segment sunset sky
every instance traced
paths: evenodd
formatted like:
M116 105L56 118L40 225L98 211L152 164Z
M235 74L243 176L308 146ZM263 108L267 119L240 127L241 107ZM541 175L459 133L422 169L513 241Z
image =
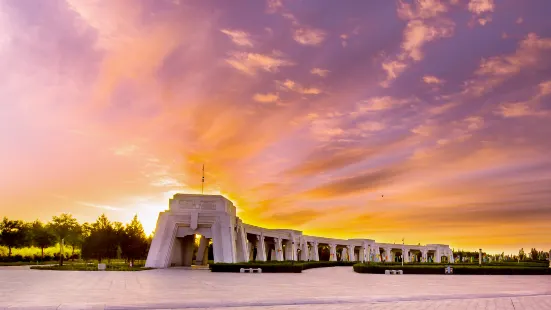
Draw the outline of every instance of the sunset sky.
M168 200L175 192L200 193L202 163L206 168L205 194L222 194L236 203L239 216L247 223L272 228L293 228L318 236L346 238L371 238L380 242L443 243L455 248L517 253L520 247L550 250L551 246L551 0L350 0L193 1L183 0L0 0L0 217L45 221L62 212L70 212L80 221L94 221L104 211L111 220L128 222L136 212L148 233L153 232L158 213L167 208Z

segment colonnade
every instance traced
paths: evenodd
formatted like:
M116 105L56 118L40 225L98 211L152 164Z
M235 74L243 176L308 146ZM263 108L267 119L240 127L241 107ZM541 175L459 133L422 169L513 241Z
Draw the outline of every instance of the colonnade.
M160 213L155 232L146 263L146 267L161 268L190 264L191 236L201 235L200 247L195 262L205 262L207 240L212 241L214 262L234 263L239 262L276 260L305 261L320 261L320 247L328 248L328 261L355 261L368 262L395 261L400 258L405 262L415 261L440 263L443 256L453 263L452 251L448 245L439 244L415 245L380 243L370 239L338 239L304 235L301 231L288 229L271 229L245 224L236 214L236 209L232 202L219 195L175 194L169 202L169 209Z

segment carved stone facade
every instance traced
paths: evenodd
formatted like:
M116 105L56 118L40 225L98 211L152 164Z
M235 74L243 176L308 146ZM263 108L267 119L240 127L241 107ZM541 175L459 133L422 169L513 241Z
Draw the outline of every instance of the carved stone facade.
M227 263L244 262L252 260L262 261L271 260L319 260L319 249L322 245L328 248L330 255L329 260L366 261L395 261L403 258L404 262L441 262L443 258L453 263L452 251L449 246L440 244L418 245L410 245L378 243L370 239L335 239L303 235L301 231L285 229L268 229L243 223L236 215L236 209L232 202L219 195L176 194L169 202L169 210L160 213L152 243L147 258L146 267L163 268L174 266L188 266L194 264L206 264L208 257L208 244L212 242L214 261ZM195 254L195 263L193 259L195 244L194 235L201 235L198 249Z

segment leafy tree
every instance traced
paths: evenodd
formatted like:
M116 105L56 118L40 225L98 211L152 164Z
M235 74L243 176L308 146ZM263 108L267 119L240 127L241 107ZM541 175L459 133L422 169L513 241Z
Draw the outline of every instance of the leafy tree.
M522 260L524 259L525 254L523 249L522 247L519 251L519 259Z
M75 248L82 248L82 247L85 237L89 235L90 227L91 226L87 223L83 223L85 224L75 226L75 227L69 234L66 239L66 244L70 245L72 249L71 255L71 259L74 260L74 256Z
M31 235L32 243L37 247L41 248L41 258L44 259L44 248L56 245L56 236L44 225L40 221L36 220L36 221L32 223L31 230Z
M82 248L82 254L84 258L96 258L101 263L102 259L115 257L118 245L118 235L116 229L120 229L118 224L113 225L103 213L90 227L90 235L85 238Z
M136 259L144 258L147 254L149 244L148 239L145 234L143 227L140 221L138 219L136 214L130 223L128 223L124 229L124 235L121 246L122 254L133 264Z
M537 260L538 258L538 253L537 249L533 248L532 247L530 254L532 260Z
M63 257L64 257L62 244L63 244L65 238L66 238L76 230L79 225L75 218L73 218L71 214L62 213L59 217L53 215L52 221L48 225L48 226L57 238L60 244L60 266L64 265L63 264Z
M8 247L8 256L11 256L12 248L16 248L26 246L28 243L28 228L22 221L18 220L10 220L5 216L0 224L0 244Z

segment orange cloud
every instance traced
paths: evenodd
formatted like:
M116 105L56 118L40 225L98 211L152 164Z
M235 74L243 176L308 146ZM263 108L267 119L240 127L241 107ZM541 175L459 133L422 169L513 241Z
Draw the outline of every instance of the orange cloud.
M279 98L277 94L269 93L265 94L255 94L253 97L254 100L258 102L265 103L276 102Z

